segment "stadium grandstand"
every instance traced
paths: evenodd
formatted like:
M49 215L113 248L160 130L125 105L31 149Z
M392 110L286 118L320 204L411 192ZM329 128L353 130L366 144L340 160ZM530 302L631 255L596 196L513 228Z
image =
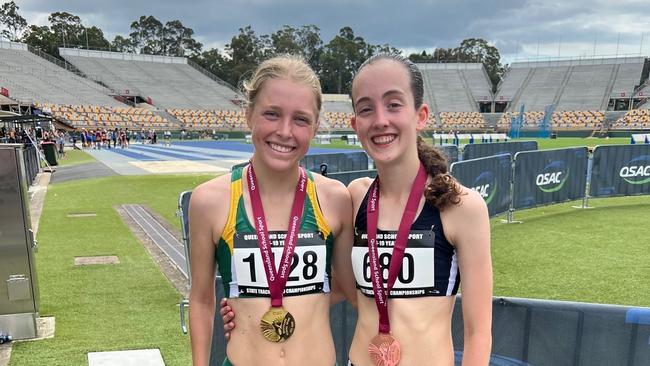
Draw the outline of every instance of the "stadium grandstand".
M127 106L121 107L91 106L93 105L61 105L35 102L34 105L37 109L51 113L53 117L63 120L71 124L74 128L101 129L127 128L134 129L159 129L168 130L173 129L177 130L181 127L174 123L146 108L136 108Z
M7 110L9 106L21 105L50 114L57 120L75 128L100 129L127 128L131 129L186 130L222 132L239 132L247 130L241 95L233 88L185 58L62 48L58 49L67 64L21 43L0 42L0 108ZM513 62L498 85L495 95L485 67L479 63L418 63L424 77L425 101L430 107L430 114L426 129L432 131L493 132L508 132L523 106L524 110L521 129L532 132L541 130L570 131L585 135L606 131L646 130L650 128L650 114L646 105L650 89L647 85L649 62L645 57L600 58L547 61ZM348 95L326 94L323 98L323 121L320 132L335 131L349 132L353 109Z
M626 113L625 115L618 119L616 121L611 127L615 129L629 129L633 130L646 129L650 129L650 111L646 109L639 109L635 110L632 110Z
M185 129L194 130L202 130L241 131L247 128L246 124L245 115L243 109L235 110L207 110L181 109L171 108L166 111L179 120Z
M91 79L107 85L113 93L124 97L137 96L162 109L169 108L177 108L226 110L236 108L241 98L238 93L226 84L191 62L186 58L179 57L147 55L63 48L59 48L60 55Z
M484 129L484 122L479 112L492 104L491 82L482 63L425 63L418 65L423 74L425 94L425 102L431 107L430 127L442 129Z
M322 108L324 112L325 125L320 129L340 130L351 129L350 123L350 119L353 115L352 103L349 95L343 94L323 94L323 104Z
M607 110L611 100L619 98L630 98L633 94L636 86L640 85L642 73L645 61L644 57L622 57L620 58L584 59L552 61L516 62L511 64L502 81L496 94L495 102L507 104L506 110L512 110L522 104L529 110L543 111L547 105L554 105L557 110L567 111L588 110Z
M600 129L605 120L605 114L601 111L587 111L561 111L553 112L550 122L553 130L573 131L578 130L589 130ZM537 130L541 128L545 116L545 112L537 111L524 112L522 129ZM507 112L502 115L498 122L497 127L498 131L508 131L511 126L511 122L512 118L518 118L519 112Z
M425 93L425 102L432 106L433 112L479 112L479 102L490 104L492 97L490 82L487 73L481 63L427 63L417 65L423 73Z
M6 96L22 104L28 105L37 102L71 105L127 106L109 96L110 90L92 81L79 76L31 52L26 44L12 42L0 41L0 85L8 91Z

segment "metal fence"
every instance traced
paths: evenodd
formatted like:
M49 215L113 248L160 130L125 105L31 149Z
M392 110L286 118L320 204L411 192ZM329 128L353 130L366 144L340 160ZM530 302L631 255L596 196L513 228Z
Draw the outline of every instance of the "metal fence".
M30 186L33 182L35 178L38 173L40 168L37 148L33 146L30 146L23 149L23 157L25 165L26 173L25 175L27 179L27 185Z
M484 157L504 154L508 153L514 156L517 152L524 151L538 150L538 145L537 141L515 141L513 142L490 143L474 144L468 144L464 146L462 155L464 160L474 159Z
M513 221L513 215L516 210L582 199L582 207L587 207L589 197L606 197L650 194L650 144L641 145L611 145L597 146L590 155L586 147L536 151L519 151L511 162L509 154L477 159L465 160L451 164L451 172L461 184L479 192L486 201L491 217L508 211L508 221Z
M521 365L596 365L648 366L650 358L650 308L510 298L493 298L493 344L490 365L508 366ZM508 211L512 213L515 209L556 203L572 199L624 195L650 194L650 145L597 146L590 157L586 148L576 148L520 152L512 159L509 153L490 157L461 161L451 165L452 174L466 186L479 191L486 200L491 216ZM351 305L345 302L330 308L330 321L339 365L346 364L357 316ZM215 316L210 365L220 365L225 357L226 344L221 317ZM452 324L457 366L462 358L463 341L462 297L455 304ZM186 253L189 254L189 230L187 216L190 192L184 192L179 202ZM360 176L375 176L374 169L332 173L328 176L346 183ZM224 296L221 279L218 275L215 284L218 302Z
M650 308L557 301L510 298L493 298L493 321L492 328L493 344L490 365L509 366L523 365L582 366L640 366L650 364ZM462 356L463 342L462 297L459 297L454 309L452 326L458 365Z

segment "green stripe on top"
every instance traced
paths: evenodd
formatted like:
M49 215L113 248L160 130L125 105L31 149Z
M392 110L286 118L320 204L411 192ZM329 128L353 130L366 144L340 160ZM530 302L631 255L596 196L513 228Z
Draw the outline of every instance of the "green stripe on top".
M321 231L317 224L316 217L314 213L314 206L311 201L309 195L306 194L301 221L300 232ZM243 197L243 193L238 200L235 231L239 233L256 233L255 228L248 218L246 214L245 206ZM241 179L243 167L233 171L233 182L235 182L235 173L237 173L237 180ZM311 172L307 171L308 176L310 184L314 184L314 179Z

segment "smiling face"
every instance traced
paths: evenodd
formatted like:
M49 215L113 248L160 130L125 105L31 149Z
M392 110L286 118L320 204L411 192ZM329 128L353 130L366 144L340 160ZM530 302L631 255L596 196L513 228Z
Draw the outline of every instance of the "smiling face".
M263 163L274 170L285 171L298 165L300 160L305 156L308 150L310 141L314 136L318 127L318 110L314 93L311 87L285 78L271 78L264 82L257 94L254 103L247 111L246 116L248 125L252 132L252 141L255 147L255 160Z
M364 148L376 163L389 163L399 161L406 157L417 156L417 133L424 128L428 115L428 107L424 103L416 109L411 85L411 80L407 68L397 61L386 59L380 59L363 67L353 81L352 90L353 105L355 114L351 122Z

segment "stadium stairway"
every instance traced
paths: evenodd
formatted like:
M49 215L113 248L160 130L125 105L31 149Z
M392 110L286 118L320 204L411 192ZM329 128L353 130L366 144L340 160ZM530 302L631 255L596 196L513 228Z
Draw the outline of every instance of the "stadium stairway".
M479 112L476 100L473 95L471 89L467 80L464 74L461 70L457 70L460 79L464 89L470 105L472 106L472 111L475 112Z
M612 91L618 75L621 65L617 63L613 69L605 91L605 93L603 97L603 101L601 103L600 109L603 110L607 110L607 109Z
M557 106L563 94L570 79L572 74L575 67L574 66L570 66L567 70L562 81L562 82L555 95L552 104L555 106Z
M153 114L159 116L164 119L176 125L174 129L178 129L179 130L183 128L184 128L184 124L174 116L163 109L158 109L160 110L152 110Z
M619 118L621 118L625 115L627 111L609 111L605 112L605 118L603 122L603 125L608 129L612 127L616 122Z
M485 122L485 128L488 129L496 129L499 121L503 114L504 113L484 113L482 114L481 114Z
M513 112L518 111L518 104L522 94L528 85L530 81L533 77L536 70L536 68L530 68L527 75L524 79L521 85L517 90L515 95L513 96L511 101L506 111L511 111Z

